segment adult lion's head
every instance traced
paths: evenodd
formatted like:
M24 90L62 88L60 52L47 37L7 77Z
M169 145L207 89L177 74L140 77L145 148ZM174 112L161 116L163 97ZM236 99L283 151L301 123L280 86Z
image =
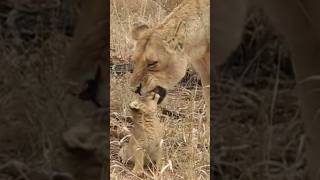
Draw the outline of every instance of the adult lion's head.
M182 79L185 74L187 66L187 60L181 56L179 52L170 47L166 41L162 39L161 35L155 31L144 24L140 25L136 25L132 30L132 37L135 41L135 47L133 53L133 59L134 67L132 77L130 83L132 91L136 93L141 95L145 95L151 92L155 92L160 95L159 104L165 98L167 89L171 88L175 85Z

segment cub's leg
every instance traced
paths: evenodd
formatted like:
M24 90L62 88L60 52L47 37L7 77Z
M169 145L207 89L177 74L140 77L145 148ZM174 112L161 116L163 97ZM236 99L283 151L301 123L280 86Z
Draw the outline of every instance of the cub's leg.
M163 159L164 161L163 157L163 153L162 149L160 149L156 152L158 153L155 155L156 160L155 158L156 166L157 170L160 171L161 171L163 164Z
M142 148L138 146L134 146L135 150L134 157L134 164L133 173L137 174L139 176L143 174L144 170L144 163L145 153L143 148L142 150Z
M119 154L119 156L124 164L125 163L126 163L130 161L130 160L133 161L132 159L133 155L132 151L130 151L130 147L129 149L128 144L126 144L120 149Z
M163 152L160 146L157 146L155 147L156 149L151 150L150 157L145 160L148 162L151 160L153 165L155 165L155 167L157 170L161 170L163 163ZM156 164L153 164L154 163Z
M130 139L129 143L124 145L120 150L119 152L119 156L120 156L123 163L130 162L134 163L134 165L133 172L138 175L142 175L144 170L144 163L145 153L143 149L137 146L135 142L134 143L132 139Z

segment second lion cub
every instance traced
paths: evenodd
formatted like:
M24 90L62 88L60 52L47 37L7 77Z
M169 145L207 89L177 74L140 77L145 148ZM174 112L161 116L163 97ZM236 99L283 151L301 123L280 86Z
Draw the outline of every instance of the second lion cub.
M133 122L134 126L132 130L132 135L130 139L128 144L121 149L119 154L123 161L130 161L134 162L133 172L139 175L142 175L144 171L144 165L151 162L155 162L158 170L161 168L162 150L160 146L160 143L164 133L164 129L162 123L161 125L160 120L157 116L157 103L160 97L157 93L151 93L143 97L140 97L129 104L129 107L133 116Z

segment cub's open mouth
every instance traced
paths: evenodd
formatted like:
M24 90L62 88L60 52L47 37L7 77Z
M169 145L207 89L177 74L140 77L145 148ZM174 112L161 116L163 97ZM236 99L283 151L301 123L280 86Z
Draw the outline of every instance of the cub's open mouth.
M159 94L160 97L157 103L158 104L160 104L164 99L167 93L166 89L163 88L159 86L158 86L152 91L154 92L158 94Z
M134 112L138 112L139 110L137 108L129 106L129 109Z

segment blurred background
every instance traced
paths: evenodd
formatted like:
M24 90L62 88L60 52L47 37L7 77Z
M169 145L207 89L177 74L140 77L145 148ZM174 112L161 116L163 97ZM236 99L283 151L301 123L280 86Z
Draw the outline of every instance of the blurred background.
M82 101L68 92L68 83L62 76L62 72L65 61L66 51L74 35L76 5L74 0L2 0L0 4L0 120L0 179L6 180L17 179L25 180L64 179L89 179L94 176L96 180L100 175L101 164L105 155L105 138L106 132L105 123L97 113L98 109L90 102Z

